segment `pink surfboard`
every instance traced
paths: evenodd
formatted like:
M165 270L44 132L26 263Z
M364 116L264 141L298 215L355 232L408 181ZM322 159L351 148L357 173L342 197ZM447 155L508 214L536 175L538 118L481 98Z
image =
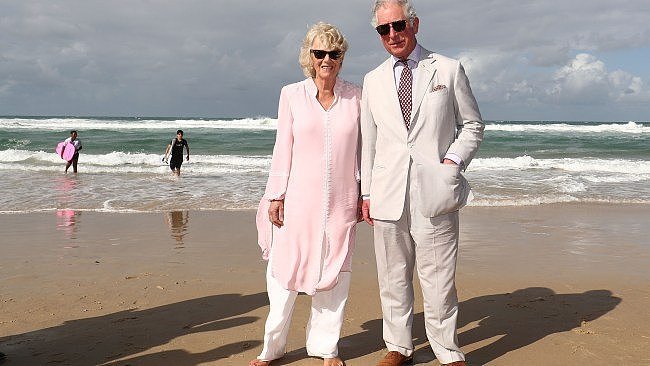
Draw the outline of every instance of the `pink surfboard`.
M71 161L73 157L76 151L76 150L73 144L65 144L65 141L63 141L58 144L55 150L57 154L57 155L61 156L62 149L63 151L63 159L67 161Z

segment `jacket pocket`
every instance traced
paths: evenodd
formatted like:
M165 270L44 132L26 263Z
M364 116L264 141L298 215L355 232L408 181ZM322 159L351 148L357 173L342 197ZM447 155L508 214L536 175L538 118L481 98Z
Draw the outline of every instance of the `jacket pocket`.
M417 205L424 216L429 217L434 217L458 210L470 202L473 198L469 184L465 177L461 174L461 168L456 165L443 164L436 162L415 162L418 191L416 197L418 197L418 201Z

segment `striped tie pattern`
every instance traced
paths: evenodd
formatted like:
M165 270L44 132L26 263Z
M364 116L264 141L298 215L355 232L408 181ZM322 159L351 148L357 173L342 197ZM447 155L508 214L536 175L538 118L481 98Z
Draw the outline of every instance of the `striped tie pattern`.
M398 95L401 109L407 130L410 128L410 124L412 105L412 72L408 65L407 59L398 61L404 65L404 67L400 79L398 91Z

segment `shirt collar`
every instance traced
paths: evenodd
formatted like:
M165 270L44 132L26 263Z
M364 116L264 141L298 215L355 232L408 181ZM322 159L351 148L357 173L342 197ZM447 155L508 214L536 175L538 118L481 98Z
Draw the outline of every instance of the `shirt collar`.
M414 63L416 64L419 62L421 53L421 47L418 42L417 44L416 42L416 46L409 56L407 58L409 64L413 65ZM393 63L393 67L397 66L395 65L401 60L399 59L393 55L391 55L392 63Z

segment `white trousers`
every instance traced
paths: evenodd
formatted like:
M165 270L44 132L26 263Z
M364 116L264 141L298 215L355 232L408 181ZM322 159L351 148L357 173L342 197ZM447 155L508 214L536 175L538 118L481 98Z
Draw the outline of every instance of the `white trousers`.
M404 211L399 221L390 221L374 220L374 240L383 317L383 335L388 351L396 351L408 356L413 354L412 328L414 296L413 289L413 270L417 269L422 289L424 302L424 316L426 333L432 349L440 363L444 364L465 359L457 341L457 327L458 303L455 281L459 231L458 211L433 218L426 217L418 211L415 195L418 186L411 168Z
M338 356L338 343L344 318L344 310L348 295L351 272L340 272L338 284L330 290L318 292L312 296L311 312L306 331L306 349L309 356L323 358L332 358ZM286 343L295 302L298 292L283 288L271 274L270 260L266 276L268 294L270 305L269 314L266 322L263 349L261 353L257 358L261 360L272 360L280 358L285 354Z

